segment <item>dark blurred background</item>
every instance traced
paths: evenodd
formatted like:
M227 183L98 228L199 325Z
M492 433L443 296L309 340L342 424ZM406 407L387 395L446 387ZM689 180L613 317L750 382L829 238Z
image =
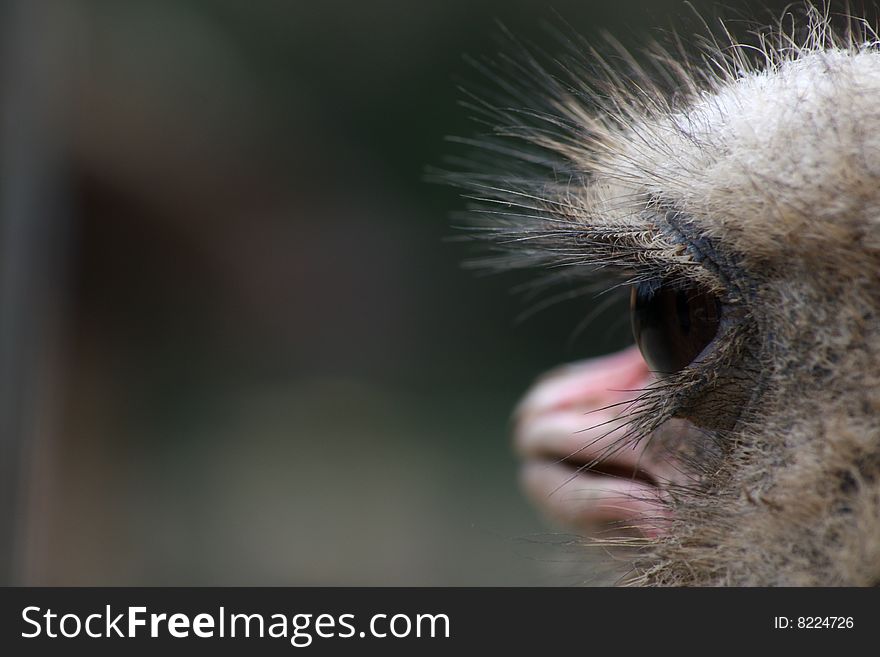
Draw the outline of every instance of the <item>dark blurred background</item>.
M493 54L500 20L515 34L553 51L553 41L541 24L565 21L592 41L608 30L630 48L695 16L680 0L625 2L557 0L551 5L523 0L364 1L24 0L2 2L0 81L0 402L3 581L28 584L483 585L575 584L595 581L589 559L565 536L545 527L519 494L507 433L511 409L535 376L555 364L615 349L629 342L627 317L621 308L576 331L590 311L589 299L555 306L519 323L516 318L534 302L513 293L523 276L481 276L460 266L473 253L456 242L450 214L465 205L455 190L424 182L426 166L441 164L454 148L444 137L474 133L456 84L480 77L461 57ZM693 2L711 19L713 2Z

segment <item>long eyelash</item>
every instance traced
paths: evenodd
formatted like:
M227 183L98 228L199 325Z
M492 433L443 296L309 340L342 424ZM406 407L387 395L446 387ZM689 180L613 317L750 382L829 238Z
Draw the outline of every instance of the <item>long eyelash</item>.
M465 217L470 239L484 244L492 254L468 261L470 267L499 271L528 268L560 269L573 267L577 274L591 275L600 269L611 275L611 279L627 285L654 278L687 278L705 266L683 247L681 235L676 232L659 230L656 225L668 212L656 209L656 201L642 194L621 196L602 208L605 212L641 207L643 217L639 222L610 220L608 216L600 216L582 199L575 196L568 185L550 194L551 185L520 179L514 187L509 181L482 176L475 179L468 174L453 174L445 179L464 190L463 197L472 203ZM659 217L655 222L649 216Z

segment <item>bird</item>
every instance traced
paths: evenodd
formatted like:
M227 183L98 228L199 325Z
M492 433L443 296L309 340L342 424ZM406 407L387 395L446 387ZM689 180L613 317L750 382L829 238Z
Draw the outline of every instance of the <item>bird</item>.
M808 3L741 41L725 27L708 26L700 39L678 39L631 54L611 38L605 55L577 35L561 34L561 54L545 55L507 35L516 54L474 63L494 90L466 93L465 104L484 128L482 136L460 140L471 149L465 163L446 177L467 198L469 235L484 251L477 266L536 271L536 281L565 282L629 296L635 349L606 360L594 385L615 387L615 403L593 409L600 421L591 421L584 385L596 366L570 366L541 382L518 410L518 447L527 467L543 484L536 487L539 505L565 513L565 497L585 503L598 524L600 514L581 484L600 481L616 490L618 523L606 523L584 542L620 550L627 565L617 584L640 586L874 586L880 584L880 39L869 21ZM566 380L575 389L577 411L563 428L546 430L547 421L562 407Z

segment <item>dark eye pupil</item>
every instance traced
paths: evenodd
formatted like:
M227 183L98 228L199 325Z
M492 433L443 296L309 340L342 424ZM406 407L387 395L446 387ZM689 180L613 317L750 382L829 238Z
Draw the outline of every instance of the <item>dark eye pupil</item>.
M670 374L678 371L689 365L711 342L717 334L721 315L721 304L715 296L694 286L672 285L664 282L660 284L643 283L633 286L631 296L631 318L634 337L650 369L657 374Z

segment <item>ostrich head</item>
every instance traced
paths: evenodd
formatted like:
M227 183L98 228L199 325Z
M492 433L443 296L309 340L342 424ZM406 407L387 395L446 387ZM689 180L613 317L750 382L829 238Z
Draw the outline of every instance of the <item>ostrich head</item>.
M471 107L494 126L492 136L480 142L490 164L455 176L475 204L473 211L504 267L540 267L554 274L603 280L606 286L631 290L636 338L654 378L619 406L623 426L606 454L578 466L597 469L611 452L639 447L674 465L677 474L657 483L662 509L645 535L614 540L635 548L628 584L869 585L880 583L880 47L873 31L856 19L838 33L827 16L810 9L801 32L781 26L760 33L755 44L708 40L696 58L654 48L645 65L618 49L613 67L580 44L549 68L529 54L508 62L506 73L489 72L502 81L504 99L473 98Z

